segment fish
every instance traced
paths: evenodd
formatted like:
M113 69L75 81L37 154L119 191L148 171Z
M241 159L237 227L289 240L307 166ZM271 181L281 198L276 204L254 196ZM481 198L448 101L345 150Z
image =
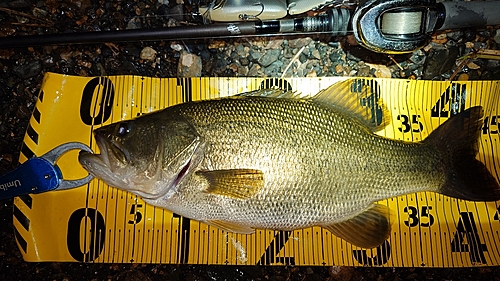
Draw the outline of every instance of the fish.
M366 248L377 247L389 238L395 212L377 201L422 191L435 192L456 198L475 201L495 201L500 199L500 185L483 163L476 159L484 111L481 106L473 106L448 119L420 142L409 142L382 137L375 133L391 123L390 113L381 98L376 98L369 84L358 88L353 80L349 79L332 85L311 97L304 97L294 92L275 89L264 89L231 97L181 103L156 112L97 128L93 132L100 154L84 152L79 153L79 162L91 174L112 186L140 196L146 203L210 225L228 232L251 234L257 229L283 230L287 231L316 226L322 227L355 246Z

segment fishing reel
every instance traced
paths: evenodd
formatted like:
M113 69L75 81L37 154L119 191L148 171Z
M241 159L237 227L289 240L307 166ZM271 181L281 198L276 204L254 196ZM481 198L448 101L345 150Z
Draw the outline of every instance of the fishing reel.
M435 0L400 0L386 1L377 0L370 1L359 7L352 17L352 26L355 39L367 48L377 52L392 53L402 53L411 52L428 44L430 38L436 27L441 25L444 20L445 11L443 5L437 5Z
M475 1L471 2L461 1L446 1L438 3L434 0L371 0L360 6L352 16L352 29L356 40L367 48L377 52L390 53L394 54L411 52L427 45L435 31L440 30L466 28L500 24L499 16L500 10L500 1Z
M355 38L359 43L367 48L376 52L397 54L411 52L426 45L434 32L439 29L458 28L499 24L500 1L487 1L465 2L450 1L437 3L436 0L370 0L363 3L354 3L347 1L321 1L290 0L286 2L282 0L221 0L215 5L199 8L204 15L214 21L249 20L256 20L261 22L257 27L258 33L281 32L329 32L333 35L344 35L348 32L353 32ZM317 16L291 19L280 19L285 16L295 15L309 11L319 12L323 10L327 12ZM279 19L272 21L267 19Z

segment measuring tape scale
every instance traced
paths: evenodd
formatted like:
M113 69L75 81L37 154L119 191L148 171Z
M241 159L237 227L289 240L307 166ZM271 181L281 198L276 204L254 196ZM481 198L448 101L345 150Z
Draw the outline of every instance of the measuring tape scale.
M14 213L15 237L26 261L134 262L149 263L234 264L342 265L454 267L500 264L499 203L465 202L434 193L416 193L380 201L396 211L396 220L393 224L390 239L377 248L367 250L355 247L318 227L289 231L257 230L255 235L243 235L224 232L204 224L181 217L163 209L147 205L137 196L108 186L96 179L87 187L20 197L15 200ZM278 87L307 94L314 94L336 82L346 78L184 78L158 78L123 76L85 78L48 73L45 78L23 145L20 161L26 161L31 155L40 155L59 144L72 141L88 143L95 151L96 147L91 134L93 129L112 122L128 119L178 103L227 96L266 87ZM483 162L495 177L499 178L500 170L498 159L499 81L447 82L358 78L356 84L371 86L374 98L362 101L372 108L379 98L390 112L391 123L376 134L408 141L421 141L452 115L474 105L483 105L485 112L478 158ZM78 165L76 152L63 157L58 163L67 177L79 178L87 173Z

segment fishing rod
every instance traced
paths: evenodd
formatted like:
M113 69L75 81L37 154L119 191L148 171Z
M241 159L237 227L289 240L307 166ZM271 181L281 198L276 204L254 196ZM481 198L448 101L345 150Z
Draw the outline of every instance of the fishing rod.
M500 24L500 1L476 1L472 2L458 1L435 2L436 0L371 0L354 8L340 5L316 16L297 18L289 18L269 20L260 20L258 16L253 17L243 14L237 15L245 21L223 22L201 25L183 26L149 29L140 29L88 32L81 32L57 34L6 37L0 38L0 48L54 45L101 43L109 42L123 42L169 40L247 36L259 36L274 34L307 34L327 32L333 36L342 36L352 31L356 40L365 47L373 51L394 54L411 52L426 45L435 31L440 30L487 26ZM221 8L225 8L229 3L225 2ZM212 7L212 15L217 7Z

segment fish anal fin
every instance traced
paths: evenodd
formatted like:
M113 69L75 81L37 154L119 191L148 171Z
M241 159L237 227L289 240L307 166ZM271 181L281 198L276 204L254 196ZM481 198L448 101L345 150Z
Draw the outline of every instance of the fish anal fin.
M244 199L252 197L254 195L264 187L264 177L262 171L253 169L231 169L227 170L198 171L197 174L206 178L209 183L208 189L204 192L226 196L237 199Z
M219 229L228 232L244 234L253 234L256 230L250 227L237 224L237 223L220 220L209 220L204 222Z
M316 94L312 99L315 102L335 107L339 111L356 119L373 132L379 131L385 127L390 123L390 113L387 107L382 101L376 81L371 79L357 78L350 78L336 83Z
M392 214L390 208L384 205L374 204L372 207L356 216L345 221L327 225L320 225L339 237L356 246L364 248L373 248L380 245L389 238L391 227L391 220Z

